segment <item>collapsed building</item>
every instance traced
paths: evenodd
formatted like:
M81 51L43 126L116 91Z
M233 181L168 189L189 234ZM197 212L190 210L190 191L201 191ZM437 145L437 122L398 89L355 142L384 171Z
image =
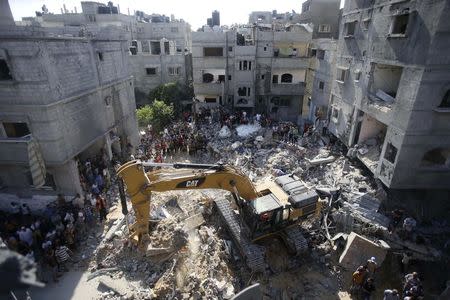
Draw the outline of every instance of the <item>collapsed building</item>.
M129 60L130 69L134 78L134 83L137 93L138 104L144 101L142 94L147 94L151 90L161 84L178 81L185 84L192 80L191 59L191 29L189 24L183 20L176 19L172 14L170 18L164 15L153 14L149 15L141 11L136 11L133 15L121 13L119 6L114 6L111 1L107 5L97 2L81 1L82 12L78 13L73 11L69 12L66 8L62 9L60 14L54 14L47 11L37 12L35 17L24 18L19 24L54 28L57 27L71 29L78 27L81 35L89 35L101 28L108 28L118 34L123 34L127 40L131 56Z
M329 106L329 130L350 148L356 148L350 152L390 189L440 189L448 191L450 179L450 123L448 117L450 107L449 56L444 54L450 45L448 37L450 10L448 1L400 1L393 3L389 1L346 1L343 11L336 60L336 71L332 75L334 79Z
M31 26L16 26L6 1L7 10L2 10L3 18L0 30L0 171L1 202L2 208L21 198L28 199L32 197L42 200L59 192L71 195L81 192L80 180L76 161L76 157L89 157L103 148L110 160L113 153L119 154L130 146L137 146L138 134L135 112L134 88L127 50L127 41L125 36L107 30L99 31L96 37L75 37L67 35L55 35L46 28ZM45 205L47 201L28 201L30 208L36 205Z

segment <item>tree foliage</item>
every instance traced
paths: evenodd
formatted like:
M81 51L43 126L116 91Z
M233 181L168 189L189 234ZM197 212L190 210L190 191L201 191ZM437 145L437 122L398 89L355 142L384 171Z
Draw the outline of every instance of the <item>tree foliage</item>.
M173 105L169 105L162 101L156 100L149 105L146 105L138 109L136 113L139 125L140 126L146 126L150 124L156 132L160 132L166 126L170 123L172 119L174 114L174 110Z
M170 82L172 83L163 84L150 91L149 96L150 101L158 100L163 101L167 104L173 104L175 113L180 113L182 109L182 101L187 100L191 100L194 96L194 94L192 86L188 86L179 82Z

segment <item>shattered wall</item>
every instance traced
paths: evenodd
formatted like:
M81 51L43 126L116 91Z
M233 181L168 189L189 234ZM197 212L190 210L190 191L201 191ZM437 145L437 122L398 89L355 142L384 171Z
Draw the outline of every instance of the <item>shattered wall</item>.
M444 188L450 180L450 172L446 168L425 169L419 165L426 152L438 146L448 147L449 124L447 116L439 107L448 89L449 68L442 69L439 64L448 64L448 58L442 55L448 47L450 42L444 32L448 32L450 13L448 1L408 1L394 4L380 0L373 4L356 1L346 1L342 17L336 64L336 76L341 75L341 70L345 70L344 80L334 80L331 99L334 109L342 112L354 109L364 112L388 127L379 162L375 174L390 188ZM374 64L394 66L401 69L401 73L398 90L393 100L387 101L375 91L370 89L376 80L389 81L391 77L378 79L381 73L375 74ZM342 139L347 146L353 146L356 142L355 136L358 131L358 115L354 114L348 131L348 118L339 117L334 119L330 116L330 131ZM400 15L408 15L408 21L403 33L393 32L394 24ZM356 24L354 32L349 32L349 24Z

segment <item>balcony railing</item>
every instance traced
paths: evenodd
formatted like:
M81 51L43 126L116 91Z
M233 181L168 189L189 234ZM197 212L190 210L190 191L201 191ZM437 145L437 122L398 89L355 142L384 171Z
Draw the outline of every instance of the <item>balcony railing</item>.
M20 138L0 138L0 163L23 164L28 164L29 162L28 149L28 145L32 138L31 134Z
M271 87L271 93L275 95L303 95L305 91L305 85L304 81L299 83L279 83L277 84L273 83Z

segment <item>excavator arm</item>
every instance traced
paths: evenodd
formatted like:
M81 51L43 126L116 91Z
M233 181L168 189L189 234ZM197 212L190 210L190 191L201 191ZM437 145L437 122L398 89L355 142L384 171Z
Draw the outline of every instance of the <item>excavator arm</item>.
M238 195L242 199L250 201L258 197L257 193L249 178L237 170L230 167L218 165L178 164L157 164L144 162L137 160L133 160L121 166L118 170L118 175L123 181L126 187L126 191L130 198L136 217L136 221L131 227L133 237L140 242L149 232L150 200L151 192L162 192L174 190L216 189L226 190ZM152 166L172 167L146 172L144 168Z

